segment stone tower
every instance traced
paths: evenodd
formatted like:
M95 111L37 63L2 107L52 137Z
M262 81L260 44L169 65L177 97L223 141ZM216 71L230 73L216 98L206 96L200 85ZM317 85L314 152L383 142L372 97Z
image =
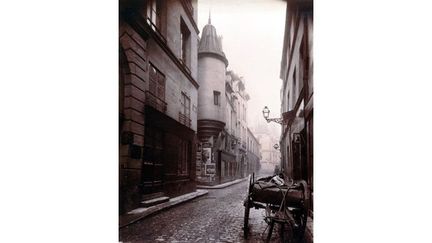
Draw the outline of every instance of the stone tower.
M211 24L211 20L209 16L208 24L203 28L198 51L198 82L200 86L198 93L198 116L197 120L198 126L198 136L201 141L206 141L211 137L217 138L220 132L224 129L225 123L225 108L226 104L225 91L225 87L226 69L228 65L228 61L222 49L221 38L217 35L216 28Z

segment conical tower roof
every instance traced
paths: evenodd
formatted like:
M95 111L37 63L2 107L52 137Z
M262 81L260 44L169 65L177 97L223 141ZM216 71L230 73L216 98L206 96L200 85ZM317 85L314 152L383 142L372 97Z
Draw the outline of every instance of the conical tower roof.
M224 63L225 61L226 66L228 66L228 61L222 49L221 41L217 34L216 29L211 23L211 20L209 16L209 21L207 25L205 25L202 32L201 33L201 38L199 43L198 54L199 56L206 55L211 55L221 59Z

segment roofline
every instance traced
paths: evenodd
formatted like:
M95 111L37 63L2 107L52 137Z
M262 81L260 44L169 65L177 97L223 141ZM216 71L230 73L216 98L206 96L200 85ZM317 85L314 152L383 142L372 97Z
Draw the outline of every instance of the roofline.
M198 58L206 56L214 57L220 60L225 63L226 67L229 65L228 59L225 56L218 53L213 52L209 51L202 51L198 52Z

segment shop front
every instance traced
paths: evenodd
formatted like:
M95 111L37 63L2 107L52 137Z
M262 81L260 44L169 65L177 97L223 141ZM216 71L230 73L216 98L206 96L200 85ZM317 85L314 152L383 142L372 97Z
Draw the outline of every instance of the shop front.
M142 164L142 180L141 187L143 195L163 192L168 196L172 197L194 191L196 187L195 180L195 172L196 174L195 162L196 156L191 156L196 154L195 143L196 145L196 136L195 132L186 126L167 116L163 113L147 105L145 111L146 116L145 121L145 131Z

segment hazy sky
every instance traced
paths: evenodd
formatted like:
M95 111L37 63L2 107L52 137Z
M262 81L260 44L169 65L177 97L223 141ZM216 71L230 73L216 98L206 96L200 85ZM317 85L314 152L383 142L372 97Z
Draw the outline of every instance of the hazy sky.
M271 111L270 117L279 117L281 104L280 99L280 90L282 82L279 76L285 20L286 2L281 0L198 0L198 26L201 32L203 28L208 22L209 12L211 8L211 23L215 26L218 35L222 35L223 39L222 44L224 52L229 62L228 70L232 70L245 78L246 90L250 95L251 99L248 103L248 121L249 127L255 126L258 121L263 122L262 109L267 105ZM280 133L280 125L273 123L269 123L271 129L278 137Z

